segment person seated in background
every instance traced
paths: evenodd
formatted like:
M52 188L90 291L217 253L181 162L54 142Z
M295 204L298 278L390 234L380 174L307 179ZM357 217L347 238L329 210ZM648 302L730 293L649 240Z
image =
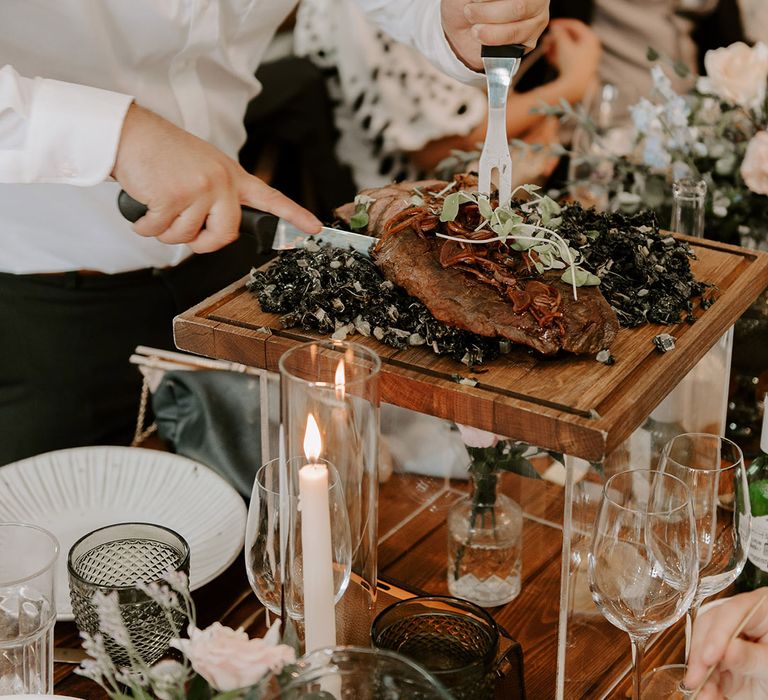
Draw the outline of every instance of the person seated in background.
M736 638L732 638L745 618L768 594L768 589L761 588L751 592L733 596L698 617L694 625L685 683L688 688L697 689L704 681L711 667L715 667L711 676L697 697L701 700L719 700L723 698L734 700L762 700L768 697L768 603L762 603L761 608L752 616Z
M294 36L296 53L311 59L325 74L330 96L335 102L335 123L340 133L337 146L338 158L352 169L354 179L359 189L379 186L394 181L418 179L430 172L454 150L475 151L484 139L487 120L487 99L484 91L476 86L462 84L440 72L426 59L411 48L395 41L369 22L352 0L302 0L298 10ZM554 142L558 140L558 121L530 111L537 106L557 104L563 98L574 104L582 99L593 82L600 56L600 46L595 34L583 23L573 19L561 19L551 23L540 52L557 72L554 79L527 92L510 94L507 113L507 133L510 138L523 138L536 142Z

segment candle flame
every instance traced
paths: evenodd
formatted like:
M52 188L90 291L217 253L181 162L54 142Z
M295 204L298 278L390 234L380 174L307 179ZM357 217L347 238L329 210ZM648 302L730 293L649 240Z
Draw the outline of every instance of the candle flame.
M313 462L318 459L322 450L322 443L319 428L313 414L310 413L308 416L303 445L305 455L308 461Z
M344 363L343 359L338 362L335 374L335 385L337 398L344 399L345 387L345 372Z

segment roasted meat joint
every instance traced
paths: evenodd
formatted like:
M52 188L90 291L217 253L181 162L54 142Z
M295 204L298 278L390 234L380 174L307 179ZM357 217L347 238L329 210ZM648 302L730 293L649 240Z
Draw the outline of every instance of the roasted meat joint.
M339 227L375 238L369 256L311 243L302 249L283 252L269 268L253 273L249 286L265 311L281 314L281 323L345 337L352 333L371 335L397 348L422 344L471 366L492 358L511 344L523 345L547 357L561 353L594 354L609 348L621 326L635 326L645 322L672 323L695 319L694 298L702 308L714 297L706 284L694 280L690 268L691 250L686 243L660 232L653 214L603 214L574 205L562 207L534 186L519 187L510 206L499 206L496 200L477 193L477 181L473 175L459 175L451 182L435 180L402 183L360 192L356 200L336 210Z

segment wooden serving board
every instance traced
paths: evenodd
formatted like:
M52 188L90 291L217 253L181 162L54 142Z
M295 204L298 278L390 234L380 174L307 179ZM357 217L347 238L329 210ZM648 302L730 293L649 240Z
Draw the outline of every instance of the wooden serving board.
M349 336L376 351L382 359L381 400L428 414L438 416L597 462L629 436L668 393L685 376L768 285L768 254L705 240L689 239L697 256L692 265L696 278L715 284L721 290L718 300L695 323L664 326L649 324L633 329L621 329L610 350L617 362L609 367L588 356L568 356L546 359L519 348L483 366L480 373L472 374L464 365L420 347L396 350L372 338ZM174 322L175 344L184 351L277 371L279 355L295 344L322 336L299 329L281 329L277 315L262 312L256 298L246 290L244 278L177 317ZM665 331L676 338L676 349L663 355L651 343L654 336ZM477 386L458 384L454 375L476 379Z

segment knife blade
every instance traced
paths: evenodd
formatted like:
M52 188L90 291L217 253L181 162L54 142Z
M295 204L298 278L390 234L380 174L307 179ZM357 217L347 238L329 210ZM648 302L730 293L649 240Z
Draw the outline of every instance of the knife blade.
M277 225L274 241L272 246L273 250L285 250L304 247L310 238L323 243L328 243L334 247L353 249L367 256L371 247L378 239L364 235L328 227L323 227L320 232L311 236L281 218Z
M324 226L319 234L310 235L302 231L285 220L266 212L242 205L241 212L240 234L255 239L259 243L257 252L264 253L270 250L286 250L303 247L312 238L317 241L326 242L335 247L350 248L367 255L371 246L377 239L371 237ZM122 189L117 200L119 212L130 222L135 222L148 212L147 206L139 202Z

